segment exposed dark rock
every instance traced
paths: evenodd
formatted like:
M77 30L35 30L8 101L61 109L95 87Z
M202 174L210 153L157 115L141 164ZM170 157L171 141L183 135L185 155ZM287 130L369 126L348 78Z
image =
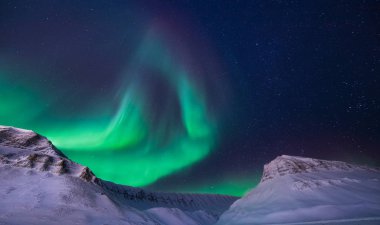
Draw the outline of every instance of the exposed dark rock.
M80 175L80 179L81 178L88 182L93 181L94 181L95 177L95 176L92 172L88 167L84 167Z

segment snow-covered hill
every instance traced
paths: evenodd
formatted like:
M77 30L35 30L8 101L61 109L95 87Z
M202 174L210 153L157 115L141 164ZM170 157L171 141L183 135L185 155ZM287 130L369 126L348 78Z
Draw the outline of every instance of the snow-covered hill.
M216 195L187 194L173 193L157 193L138 188L114 184L97 178L89 169L70 160L53 146L47 139L31 131L10 127L0 126L0 224L124 224L143 225L147 224L164 225L179 225L184 224L194 225L215 223L220 214L228 208L237 198L228 196Z
M330 161L282 155L278 157L264 167L262 179L259 185L245 196L234 203L229 210L222 214L217 224L223 225L284 224L351 224L370 225L380 224L380 170L336 161Z

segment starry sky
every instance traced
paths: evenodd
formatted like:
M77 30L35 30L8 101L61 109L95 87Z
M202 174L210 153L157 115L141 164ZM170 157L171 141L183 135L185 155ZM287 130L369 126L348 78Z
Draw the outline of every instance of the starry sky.
M47 137L70 158L91 168L98 177L118 183L149 188L153 190L227 194L240 196L259 182L264 164L283 154L344 161L375 166L380 166L380 45L380 1L205 1L72 1L34 1L0 1L0 124L31 129Z

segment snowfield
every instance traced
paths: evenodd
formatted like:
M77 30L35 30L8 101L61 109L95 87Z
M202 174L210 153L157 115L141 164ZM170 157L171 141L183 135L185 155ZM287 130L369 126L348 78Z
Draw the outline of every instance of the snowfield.
M380 225L380 170L346 163L291 156L280 156L265 166L260 184L241 199L235 197L219 195L170 193L152 192L144 189L121 185L99 179L87 168L70 160L45 138L31 131L4 126L0 126L0 225L27 224L33 225L56 224L82 224L167 225L252 225L256 224L317 225L325 224L338 225Z

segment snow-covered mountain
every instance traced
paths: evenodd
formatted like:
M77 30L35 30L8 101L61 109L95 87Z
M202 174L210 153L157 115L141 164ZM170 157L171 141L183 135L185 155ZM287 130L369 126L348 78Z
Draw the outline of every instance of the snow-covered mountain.
M369 224L373 225L380 224L380 170L336 161L330 161L282 155L278 157L270 163L265 165L263 175L260 184L245 196L234 203L229 210L222 214L217 224L223 225L284 224L341 224L360 225Z
M196 225L214 224L218 218L237 198L232 196L150 192L143 189L114 184L97 178L89 169L70 160L61 152L54 147L47 139L31 131L4 126L0 126L0 224L115 224L146 225L150 224L161 225L179 225L183 224Z
M241 199L232 196L153 192L143 189L119 185L99 179L87 168L70 160L61 152L55 148L49 140L31 131L10 127L0 126L0 225L7 224L103 224L154 225L227 225L282 224L315 224L376 225L380 224L380 170L341 162L290 156L280 156L265 166L260 184Z

